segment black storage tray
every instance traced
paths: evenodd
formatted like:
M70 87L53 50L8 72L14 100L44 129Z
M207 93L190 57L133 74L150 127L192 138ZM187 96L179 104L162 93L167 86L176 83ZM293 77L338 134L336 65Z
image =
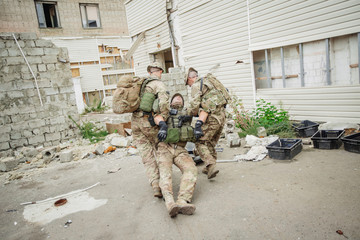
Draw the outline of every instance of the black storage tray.
M355 133L350 135L349 135L342 138L341 140L343 141L344 145L344 149L347 151L356 153L360 153L360 133Z
M303 138L307 137L311 137L312 136L318 131L318 128L319 124L318 123L307 120L304 120L297 124L293 124L293 126L299 135L299 136Z
M266 149L267 147L270 158L272 158L282 160L289 160L291 159L299 153L300 153L303 147L302 146L302 140L300 139L279 139L274 142L266 146Z
M313 142L314 148L325 149L337 149L341 147L342 143L341 138L345 131L343 130L320 130L314 134L311 138Z

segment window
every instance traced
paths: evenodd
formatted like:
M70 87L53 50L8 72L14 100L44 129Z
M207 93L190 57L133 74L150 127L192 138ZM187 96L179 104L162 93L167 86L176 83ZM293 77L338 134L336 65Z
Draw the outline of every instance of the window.
M101 27L100 19L99 8L97 4L80 4L81 19L82 21L83 28L97 28Z
M40 29L41 28L56 28L60 27L60 23L59 18L57 7L57 2L37 1L35 1L36 10L39 24Z

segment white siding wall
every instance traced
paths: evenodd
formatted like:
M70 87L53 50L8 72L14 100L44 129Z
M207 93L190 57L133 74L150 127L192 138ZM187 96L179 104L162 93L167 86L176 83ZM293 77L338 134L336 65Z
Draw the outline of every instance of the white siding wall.
M98 52L98 48L96 43L96 39L51 39L53 43L59 47L67 47L69 55L70 61L71 62L76 62L95 61L99 61Z
M146 69L150 62L154 62L150 54L167 49L171 47L168 24L169 23L165 22L160 25L152 29L145 32L145 37L135 52L133 56L134 60L134 65L135 71L137 76L143 76L147 75Z
M80 79L81 87L83 92L88 92L92 91L103 90L103 80L101 72L99 65L82 65L84 66L80 66Z
M130 36L134 36L144 31L152 28L162 23L167 20L166 9L166 0L133 0L125 3L128 25L130 33Z
M199 71L200 75L205 75L212 68L217 65L220 66L214 71L212 71L225 86L232 92L240 96L246 104L252 105L253 102L251 72L251 68L249 63L250 53L248 50L248 41L247 14L246 1L219 0L205 1L200 1L196 4L190 0L179 1L178 7L180 12L180 25L182 36L182 46L184 59L186 68L193 67ZM247 64L235 64L239 60L247 62Z
M251 45L250 46L251 50L256 50L283 46L338 36L360 32L360 0L318 0L314 1L300 0L295 0L291 1L285 0L279 0L275 1L269 0L260 0L262 1L249 0L250 4Z
M292 119L297 120L328 121L336 122L337 121L360 123L360 86L347 86L341 87L337 86L335 87L309 88L279 89L261 89L257 91L260 97L275 104L281 104L285 110L289 110Z

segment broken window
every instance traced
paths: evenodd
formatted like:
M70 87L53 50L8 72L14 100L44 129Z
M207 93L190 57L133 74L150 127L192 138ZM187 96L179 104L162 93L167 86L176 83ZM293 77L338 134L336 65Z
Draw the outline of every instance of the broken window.
M82 22L83 28L97 28L101 27L99 9L98 4L80 4L80 9Z
M303 43L295 45L256 51L253 52L254 66L256 89L267 88L290 88L311 87L334 86L343 86L359 84L359 78L360 72L358 68L359 54L360 56L359 46L360 48L359 40L360 34L353 34L343 36Z
M37 1L35 1L36 10L39 24L40 29L41 28L55 28L60 27L60 23L59 18L57 7L57 2Z

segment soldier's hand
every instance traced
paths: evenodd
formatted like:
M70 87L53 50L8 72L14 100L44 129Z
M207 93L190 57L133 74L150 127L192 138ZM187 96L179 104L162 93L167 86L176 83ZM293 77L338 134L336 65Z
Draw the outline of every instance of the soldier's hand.
M164 121L160 121L159 124L160 129L158 133L158 137L159 141L164 141L166 139L167 135L167 129L168 129L167 125Z
M203 121L199 120L198 119L195 125L194 132L194 133L196 140L197 140L203 136L204 136L204 134L201 127L202 127L203 123Z

